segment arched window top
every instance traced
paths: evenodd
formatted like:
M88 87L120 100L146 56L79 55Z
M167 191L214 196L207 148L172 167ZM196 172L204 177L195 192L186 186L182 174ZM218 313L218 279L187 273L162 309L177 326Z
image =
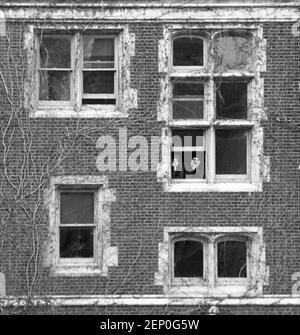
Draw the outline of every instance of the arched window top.
M251 32L240 30L235 31L229 31L217 33L214 38L214 47L216 59L215 60L216 66L224 68L231 70L239 70L247 68L250 64L251 59L253 54L252 37Z
M204 40L201 36L187 35L182 36L178 36L174 37L173 42L173 66L180 67L185 67L189 66L198 67L204 66Z

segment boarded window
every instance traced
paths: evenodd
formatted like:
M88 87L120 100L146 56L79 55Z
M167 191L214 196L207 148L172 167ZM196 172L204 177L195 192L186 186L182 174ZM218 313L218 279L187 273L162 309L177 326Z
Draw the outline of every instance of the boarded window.
M187 82L178 82L173 84L173 119L203 119L204 97L204 87L203 83Z
M188 240L178 241L174 243L174 277L178 277L189 278L195 277L202 278L203 276L203 247L202 243L198 241Z
M218 277L223 278L247 278L247 246L246 242L240 241L234 241L228 240L230 241L223 241L218 243L218 249L217 253L218 261Z
M94 254L94 232L95 228L94 217L94 199L95 195L94 192L60 192L60 249L60 258L92 258Z
M217 85L217 119L247 119L247 83L243 82L225 82Z
M223 175L243 175L247 174L247 131L243 130L235 129L227 129L225 130L216 130L216 174Z
M225 35L221 36L216 39L215 47L216 55L216 66L231 70L241 70L247 68L250 64L252 53L251 39L246 34L237 35L239 34Z
M175 179L205 179L205 160L204 137L204 131L200 129L189 129L191 130L173 129L172 140L171 164L172 178Z
M173 66L204 66L203 51L204 44L203 39L195 37L182 37L174 39L173 44Z
M70 101L71 95L71 76L72 72L71 57L71 38L68 36L42 36L40 43L39 74L39 99L42 101Z

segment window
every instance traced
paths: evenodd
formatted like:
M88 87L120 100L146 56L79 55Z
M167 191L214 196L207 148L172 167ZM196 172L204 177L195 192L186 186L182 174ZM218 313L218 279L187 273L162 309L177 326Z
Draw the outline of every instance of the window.
M166 126L163 130L163 158L161 176L164 182L165 190L178 192L191 191L261 191L262 179L261 165L263 134L260 122L263 116L263 94L262 83L256 57L258 46L256 45L257 31L253 28L246 30L235 29L220 31L213 30L206 32L202 31L190 32L181 36L179 30L171 34L171 63L168 69L167 83L161 85L169 99L161 98L161 118L166 122Z
M165 293L174 294L199 294L215 296L222 295L251 295L262 294L262 287L266 280L265 253L262 230L261 228L251 227L200 227L196 228L180 227L167 227L164 234L165 238L159 249L159 270L156 276L156 281L157 285L164 285Z
M51 178L50 189L48 190L49 198L48 206L49 212L50 225L49 238L49 247L47 257L45 264L50 267L53 275L66 275L70 276L91 275L107 275L108 266L112 266L117 264L117 247L110 247L110 229L109 214L111 202L115 200L112 190L107 189L107 179L104 177L82 176L60 176Z
M76 117L87 118L110 118L115 117L122 118L127 117L130 110L137 108L137 90L131 87L130 75L131 61L135 48L135 34L130 32L127 24L110 25L109 29L103 28L103 25L99 24L99 29L95 29L95 25L90 26L86 24L82 25L82 30L78 31L78 25L70 24L65 29L55 30L57 28L50 23L42 32L32 25L25 35L29 69L27 81L25 82L26 90L31 93L26 95L25 104L29 110L31 117L62 118Z

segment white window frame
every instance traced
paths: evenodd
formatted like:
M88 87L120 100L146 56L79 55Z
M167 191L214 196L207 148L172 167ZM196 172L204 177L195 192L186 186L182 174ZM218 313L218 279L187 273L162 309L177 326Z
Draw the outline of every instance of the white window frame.
M107 276L109 266L118 266L118 248L110 246L110 211L111 203L115 201L115 190L108 189L108 178L104 176L58 176L51 178L50 185L45 194L45 203L48 208L49 214L49 234L44 261L45 268L49 266L52 276L91 276L96 275L103 276ZM61 258L60 253L59 242L60 234L59 230L60 226L60 192L71 192L69 191L80 192L85 191L90 192L94 192L95 196L94 199L95 203L94 212L95 227L94 234L94 258ZM64 226L73 226L69 224Z
M162 162L158 170L158 177L163 183L165 192L253 192L262 191L263 171L264 167L263 152L263 131L260 121L266 117L262 111L263 105L263 80L260 76L260 72L265 70L262 59L251 61L254 72L232 70L222 73L215 73L213 57L207 57L205 67L196 70L192 67L183 70L176 71L176 67L169 66L165 81L162 82L162 89L168 86L172 88L166 91L167 98L161 97L161 111L158 117L160 121L165 121L162 131ZM186 180L172 179L171 172L171 129L176 128L196 128L205 130L206 148L206 181L195 180L193 184ZM215 135L215 129L231 129L245 129L247 133L247 173L242 175L231 174L227 175L216 175L216 165L215 148L216 144ZM204 119L194 120L188 120L172 119L172 107L173 99L172 92L173 82L192 79L205 82L204 93ZM234 119L224 120L216 118L216 84L219 77L225 81L233 78L248 83L247 90L248 105L247 114L247 119ZM259 37L261 41L256 54L262 55L264 43L262 36L262 30L257 27L237 27L238 32L247 31L252 37L252 44ZM166 53L165 59L172 59L173 38L177 38L178 30L173 31L169 28L166 38L168 49L162 50L160 54ZM228 30L215 28L205 37L205 33L198 35L205 41L206 54L212 47L212 40L220 33L226 32ZM232 26L228 31L235 31Z
M263 294L263 286L268 284L268 268L266 265L265 245L263 239L263 228L259 227L164 227L164 238L163 242L159 244L158 267L158 271L155 275L155 284L163 287L165 294L179 296L258 296ZM178 240L185 240L189 239L203 241L204 262L203 263L203 280L188 278L184 278L174 281L173 277L174 265L173 255L174 251L174 243ZM217 243L225 239L228 240L247 241L247 278L218 278L217 257Z

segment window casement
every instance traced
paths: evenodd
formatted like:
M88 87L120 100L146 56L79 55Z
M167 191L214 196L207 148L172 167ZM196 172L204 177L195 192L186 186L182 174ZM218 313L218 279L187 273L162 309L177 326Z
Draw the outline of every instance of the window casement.
M260 160L262 147L258 145L257 137L262 135L260 124L263 92L255 54L256 47L253 31L234 30L178 36L178 31L171 39L171 62L169 67L168 80L169 89L168 116L165 116L166 126L163 130L163 159L162 166L164 170L161 175L170 177L164 179L166 191L252 191L261 189L260 172Z
M257 295L262 294L262 288L266 281L265 252L261 228L249 227L217 227L197 228L171 227L165 229L165 238L159 249L159 271L156 275L156 284L164 286L165 293L174 294L178 294L220 296L232 295L236 296L245 295Z
M45 266L49 266L53 275L58 276L64 276L107 275L108 267L117 263L117 252L116 248L110 246L110 238L109 219L110 203L114 200L114 196L111 190L107 189L107 181L104 177L81 176L60 176L51 178L50 189L46 191L49 193L47 203L49 211L50 227L49 232L48 251L46 259Z

